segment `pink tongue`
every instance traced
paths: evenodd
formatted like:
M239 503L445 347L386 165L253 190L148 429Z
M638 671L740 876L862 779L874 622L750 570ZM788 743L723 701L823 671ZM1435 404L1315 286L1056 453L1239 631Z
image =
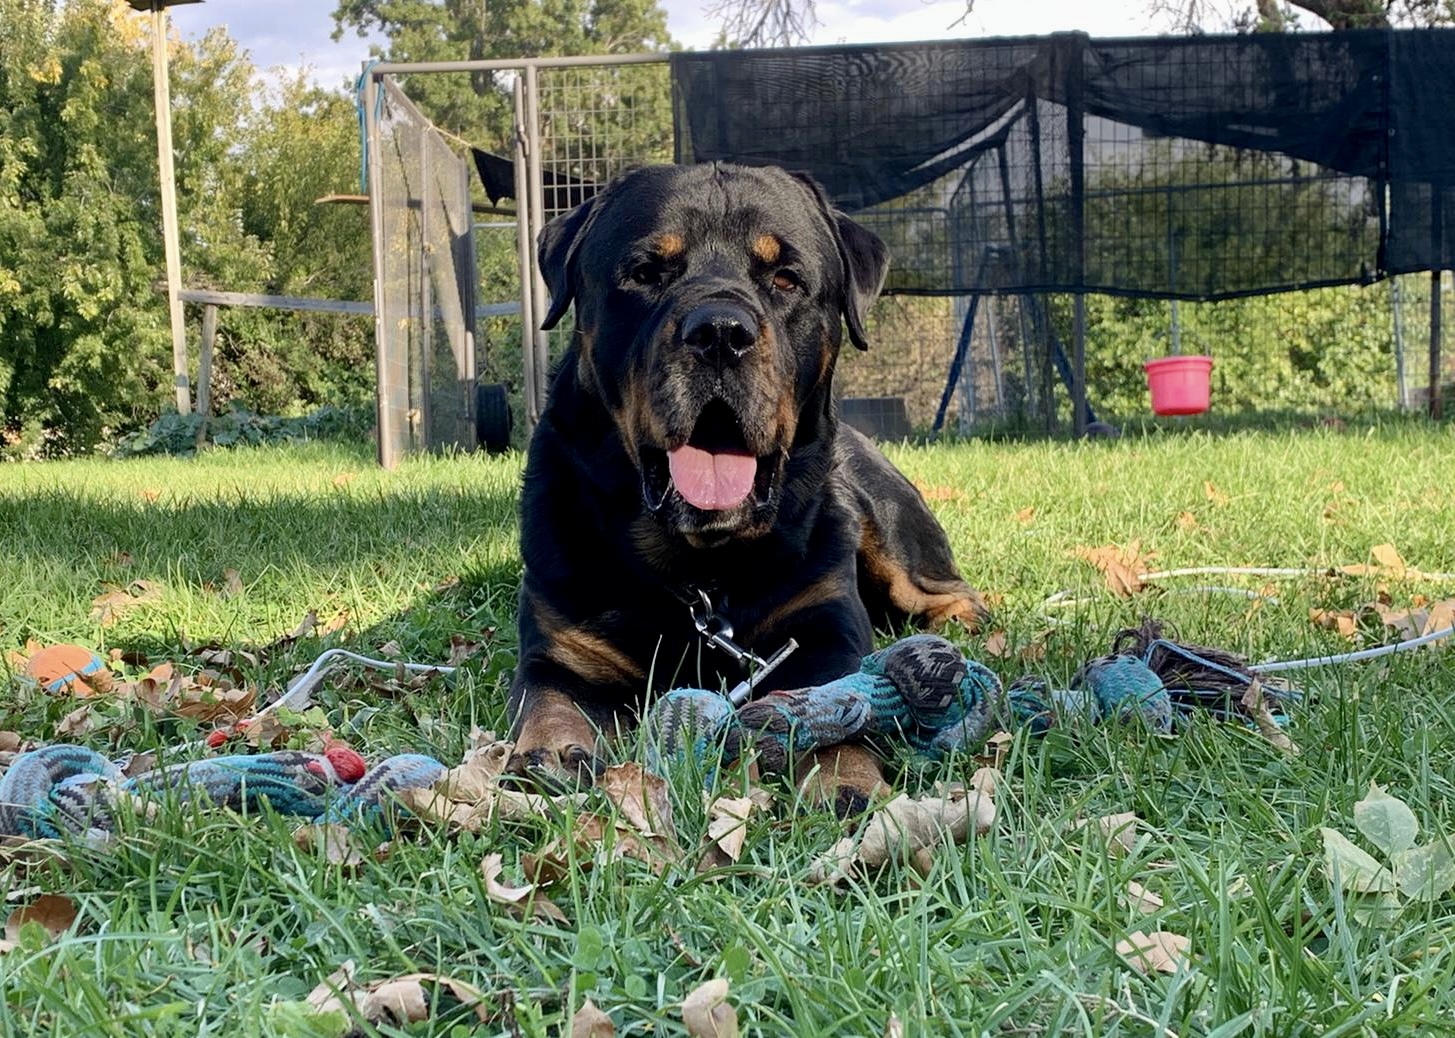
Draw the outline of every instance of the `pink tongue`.
M731 509L741 504L752 490L758 460L750 455L735 453L714 453L685 445L669 452L668 456L671 478L677 490L688 503L700 509L710 511Z

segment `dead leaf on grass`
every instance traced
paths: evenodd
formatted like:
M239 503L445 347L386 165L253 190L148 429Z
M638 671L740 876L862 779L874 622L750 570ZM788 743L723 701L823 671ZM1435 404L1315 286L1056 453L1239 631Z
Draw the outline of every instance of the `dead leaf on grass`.
M886 1024L886 1028L884 1034L884 1038L904 1038L905 1033L903 1025L896 1014L891 1014Z
M472 1008L478 1020L483 1023L490 1019L491 1014L479 989L463 981L436 973L418 973L373 982L360 988L354 980L354 964L348 962L310 993L306 1000L316 1013L346 1012L350 1006L368 1022L403 1024L430 1019L432 995L425 985L443 987L459 1002Z
M462 763L451 770L432 788L403 790L398 794L401 801L413 814L423 819L438 821L473 832L492 817L529 818L554 815L571 806L578 806L585 801L585 794L573 793L554 797L501 788L498 781L513 749L513 742L499 741L477 746L468 751Z
M996 816L992 797L977 790L956 789L943 796L929 796L913 799L902 793L874 812L864 826L860 837L844 838L810 866L809 881L815 883L839 883L856 864L875 869L892 860L906 861L921 869L929 859L921 853L951 843L962 843L973 833L979 835L989 830Z
M1140 914L1149 915L1161 910L1164 906L1164 901L1161 896L1135 881L1128 881L1126 895L1122 898L1124 904L1131 910Z
M1320 628L1338 633L1342 637L1351 640L1357 635L1357 620L1355 614L1349 610L1328 610L1317 608L1310 608L1309 613L1310 621Z
M304 851L321 850L324 859L328 864L348 869L358 868L368 857L366 850L361 846L348 826L337 823L311 823L299 827L293 834L294 844Z
M127 611L138 606L155 601L161 597L163 588L160 584L145 580L137 580L123 587L104 584L105 591L93 599L90 619L104 627L112 625Z
M1075 828L1079 829L1094 826L1107 843L1108 849L1122 853L1128 853L1134 849L1139 825L1141 821L1134 812L1122 812L1088 820L1084 819L1078 821Z
M238 570L229 568L224 571L223 586L219 593L222 598L227 599L242 594L245 589Z
M724 978L717 978L706 982L689 993L682 1003L683 1022L691 1038L737 1038L739 1030L735 1008L727 1000L729 981Z
M940 485L929 485L915 481L914 485L926 501L932 501L937 502L955 500L965 497L964 492L952 487Z
M1185 532L1189 532L1198 528L1199 524L1195 516L1192 512L1184 510L1178 513L1175 522L1178 528Z
M1034 519L1036 514L1036 509L1032 506L1028 506L1020 509L1016 512L1014 518L1023 525L1031 523Z
M1109 590L1117 597L1130 597L1144 589L1143 575L1151 570L1149 564L1155 556L1154 552L1142 553L1140 541L1132 541L1126 547L1110 544L1095 548L1080 546L1073 551L1074 556L1088 562L1102 572Z
M665 780L648 772L638 763L629 761L606 769L596 784L617 809L628 824L644 837L660 836L675 844L677 837L667 784Z
M723 795L712 800L707 804L708 819L707 844L698 868L700 872L737 862L740 858L747 832L747 824L757 804L752 797L731 797Z
M1187 937L1168 931L1155 931L1149 934L1141 931L1134 931L1116 945L1116 953L1127 959L1134 968L1146 975L1154 971L1175 973L1186 958L1191 943Z
M72 739L78 739L95 729L100 722L95 718L90 704L85 704L66 714L57 725L56 730L57 734Z
M570 1034L571 1038L614 1038L615 1028L608 1015L598 1008L591 1000L587 999L572 1017Z
M76 907L70 899L62 896L46 894L39 897L29 904L10 913L5 925L5 938L12 942L18 942L21 928L28 922L34 922L41 926L51 940L55 940L72 927L78 915Z
M19 751L24 742L23 738L17 732L6 730L0 730L0 752L14 753Z
M981 770L989 769L998 773L1004 764L1015 737L1009 732L997 731L986 739L981 749L975 756L975 760L983 766ZM993 795L993 789L988 792Z
M1230 503L1231 498L1227 493L1223 491L1210 481L1204 480L1204 490L1207 500L1216 506L1220 507L1225 506Z

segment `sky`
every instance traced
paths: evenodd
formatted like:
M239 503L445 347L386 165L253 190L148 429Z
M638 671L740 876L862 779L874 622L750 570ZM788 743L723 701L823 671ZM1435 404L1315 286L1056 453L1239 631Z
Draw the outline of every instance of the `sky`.
M1095 36L1139 35L1158 30L1144 4L1125 0L975 0L973 11L959 24L955 24L964 14L964 0L818 0L818 25L810 42L819 44L875 42L1040 34L1065 30L1083 30ZM349 32L338 42L331 40L333 0L207 0L199 4L184 4L168 9L174 25L183 35L194 39L223 24L251 55L254 64L262 69L310 67L317 83L334 87L353 80L368 55L368 42ZM704 0L664 0L673 37L690 47L707 47L717 29L703 12Z

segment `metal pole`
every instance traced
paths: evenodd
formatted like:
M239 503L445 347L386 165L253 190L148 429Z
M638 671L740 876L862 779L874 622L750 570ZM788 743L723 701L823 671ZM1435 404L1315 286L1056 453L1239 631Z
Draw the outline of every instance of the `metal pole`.
M1430 326L1429 353L1429 395L1428 408L1430 417L1438 422L1443 418L1443 409L1441 395L1441 327L1442 319L1441 288L1442 272L1438 269L1431 272Z
M210 393L210 382L214 351L218 306L208 303L204 308L201 330L201 344L199 356L199 371L197 399L197 410L200 418L194 444L195 450L201 450L207 440L211 406Z
M1405 347L1403 330L1401 280L1399 276L1395 276L1390 279L1394 345L1397 381L1398 403L1402 411L1409 409L1408 385L1405 360Z
M476 399L478 379L476 348L478 327L477 310L478 272L474 222L471 207L471 170L468 162L461 160L457 167L459 179L459 189L463 207L463 234L460 240L460 265L463 269L457 272L461 284L460 289L464 334L462 346L463 356L458 358L459 370L464 386L463 417L468 426L465 439L467 448L473 451L478 447Z
M1086 435L1088 423L1087 392L1085 368L1086 335L1085 284L1086 280L1085 229L1085 148L1082 38L1067 35L1063 52L1069 55L1068 81L1067 136L1069 151L1069 173L1072 214L1072 256L1078 289L1074 296L1074 338L1072 382L1073 432L1078 437Z
M610 66L661 63L668 61L668 55L661 53L643 53L637 54L474 60L423 62L381 62L373 67L379 75L394 75L414 73L463 72L498 72L546 68L563 68L589 66Z
M537 262L536 251L545 224L542 157L541 152L538 79L536 65L532 64L525 69L525 85L527 156L529 177L531 260L532 310L536 320L532 327L536 349L535 368L537 383L537 398L543 411L545 406L550 358L550 333L539 328L539 320L547 313L547 290Z
M180 293L181 287L180 255L171 128L166 9L153 0L151 10L152 19L154 98L158 146L159 172L168 301L174 370L175 399L178 412L184 416L191 411L190 388L184 314Z
M520 285L520 299L523 408L525 412L526 440L530 438L539 420L540 402L537 396L537 379L535 373L533 267L529 216L530 210L526 150L523 79L518 76L515 80L513 90L515 128L514 139L514 167L516 206L516 228Z
M382 171L377 106L382 84L377 74L369 74L365 83L365 135L374 275L373 283L376 354L376 403L377 453L379 464L386 469L392 469L398 464L397 435L394 428L396 419L392 406L393 375L390 370L390 353L388 348L385 279L385 255Z

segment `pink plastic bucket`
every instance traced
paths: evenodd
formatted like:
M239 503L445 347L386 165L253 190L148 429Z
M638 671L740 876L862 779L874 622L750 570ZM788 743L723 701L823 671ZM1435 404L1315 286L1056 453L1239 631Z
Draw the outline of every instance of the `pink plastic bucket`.
M1200 414L1208 410L1210 395L1210 373L1212 366L1212 357L1203 355L1179 356L1155 358L1144 362L1154 413L1163 416Z

